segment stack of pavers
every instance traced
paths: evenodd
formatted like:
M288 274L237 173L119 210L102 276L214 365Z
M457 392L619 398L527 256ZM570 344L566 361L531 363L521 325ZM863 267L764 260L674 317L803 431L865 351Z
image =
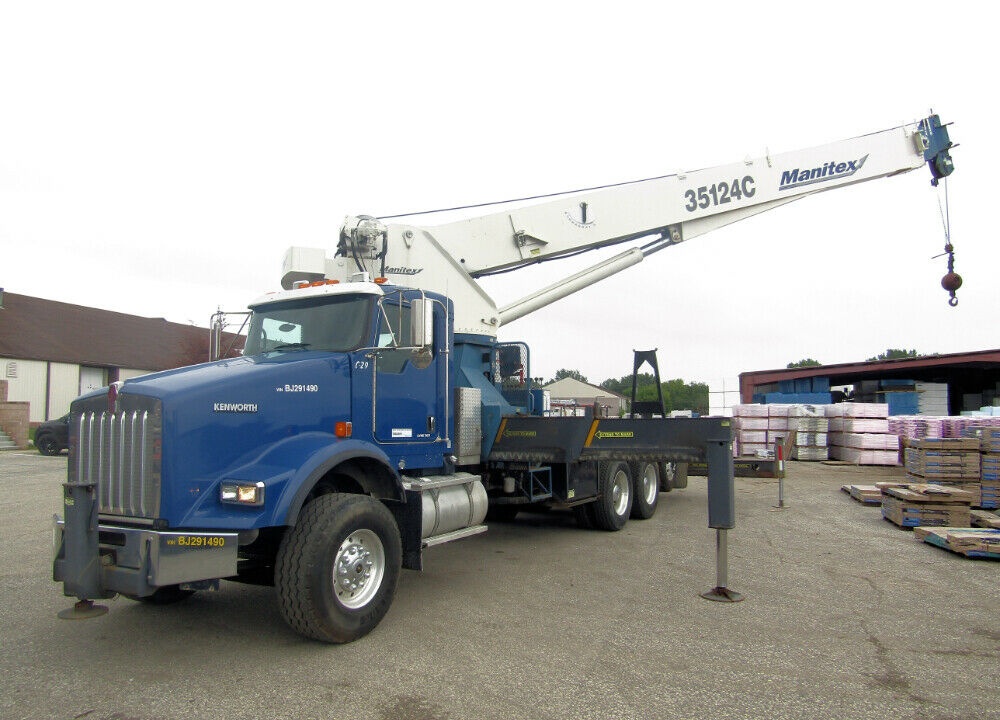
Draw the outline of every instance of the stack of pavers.
M768 406L761 404L742 404L733 406L734 423L735 429L734 455L744 455L759 456L766 455L769 449L767 441L768 431Z
M915 527L914 532L914 538L971 558L981 558L1000 559L1000 529L978 529L955 527Z
M853 499L860 503L867 505L881 505L882 501L882 494L881 490L877 485L857 484L841 485L841 490L849 495Z
M898 464L903 466L905 449L910 440L928 437L935 438L944 437L944 430L943 419L939 417L913 416L894 416L888 418L889 432L899 437L899 447Z
M1000 454L990 453L982 453L981 458L981 471L980 500L977 507L987 509L1000 509Z
M830 455L833 459L851 462L861 465L881 465L894 466L899 464L899 435L890 432L888 416L888 405L884 403L840 403L826 406L826 413L829 419L829 433Z
M789 424L789 411L792 406L787 404L766 404L768 414L767 435L767 440L769 449L773 449L776 443L784 445L786 440L792 431Z
M965 438L978 441L980 452L980 469L979 500L973 505L986 509L997 509L1000 505L1000 427L990 426L970 426L963 429L962 433Z
M969 528L970 524L970 506L973 500L973 494L955 487L926 483L878 483L882 493L882 514L885 519L903 528L910 528L926 526L957 527Z
M981 495L980 440L974 437L965 438L926 438L910 440L904 452L904 463L909 481L919 483L932 483L968 492L971 497L971 504L978 504Z
M788 406L788 425L789 431L795 431L795 443L792 449L791 459L803 461L823 461L829 458L828 438L829 422L825 412L826 405L818 405L800 404Z

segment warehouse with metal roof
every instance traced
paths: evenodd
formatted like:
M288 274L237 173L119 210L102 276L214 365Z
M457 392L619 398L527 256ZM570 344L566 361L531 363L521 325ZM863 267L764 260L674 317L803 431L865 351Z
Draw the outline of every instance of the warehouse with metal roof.
M846 399L861 402L888 403L890 414L958 415L964 412L974 412L993 407L1000 399L1000 349L948 354L936 354L917 357L783 369L743 372L739 378L741 402L790 403L803 402L825 404ZM935 399L933 412L921 407L921 400L928 400Z

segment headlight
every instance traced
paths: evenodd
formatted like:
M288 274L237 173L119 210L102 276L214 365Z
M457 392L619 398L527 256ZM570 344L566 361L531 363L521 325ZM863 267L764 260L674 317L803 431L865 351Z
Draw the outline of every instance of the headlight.
M220 500L222 503L252 506L262 506L264 503L264 493L265 487L263 482L250 483L230 482L223 482L220 488Z

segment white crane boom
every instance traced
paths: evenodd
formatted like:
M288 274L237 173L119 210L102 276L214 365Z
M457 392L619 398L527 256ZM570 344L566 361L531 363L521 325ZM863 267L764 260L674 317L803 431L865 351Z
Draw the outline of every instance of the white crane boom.
M392 283L445 293L455 300L455 332L495 336L497 328L638 262L656 251L812 194L910 171L928 163L935 183L952 172L948 133L935 114L916 123L808 149L560 197L550 201L431 227L383 223L374 218L359 216L346 218L334 257L319 249L291 248L285 256L282 283L288 289L294 281L349 280L361 273L389 278ZM627 251L497 310L496 305L475 280L480 276L645 238Z

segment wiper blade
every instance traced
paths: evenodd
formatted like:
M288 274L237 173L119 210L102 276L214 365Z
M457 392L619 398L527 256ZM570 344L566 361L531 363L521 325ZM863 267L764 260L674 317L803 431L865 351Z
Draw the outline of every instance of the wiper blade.
M276 351L298 349L304 349L309 347L312 345L309 343L298 343L289 343L276 346L271 351Z

